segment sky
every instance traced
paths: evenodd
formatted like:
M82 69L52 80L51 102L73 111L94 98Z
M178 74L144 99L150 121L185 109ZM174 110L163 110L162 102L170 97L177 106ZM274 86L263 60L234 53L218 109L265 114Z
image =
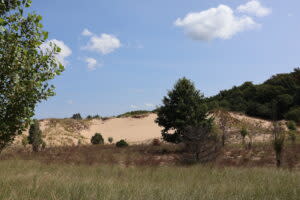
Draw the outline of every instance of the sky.
M63 49L56 59L65 65L65 72L50 82L56 86L56 95L39 104L36 109L36 118L69 117L73 114L110 116L134 110L142 109L151 110L160 105L163 97L173 86L178 79L185 76L193 81L198 89L206 96L216 95L220 90L229 89L235 85L239 85L246 81L260 83L276 73L285 73L290 72L300 64L300 39L299 12L300 0L184 0L84 0L34 0L30 10L43 16L44 29L49 31L49 39L41 46L46 49L51 41Z

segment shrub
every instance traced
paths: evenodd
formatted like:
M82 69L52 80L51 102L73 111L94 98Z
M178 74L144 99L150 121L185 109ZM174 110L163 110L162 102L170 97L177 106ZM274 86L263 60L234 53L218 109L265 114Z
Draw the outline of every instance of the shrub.
M72 118L71 116L72 119L81 120L82 118L80 113L75 113L77 114L73 114Z
M152 140L152 145L155 146L160 146L161 144L160 140L156 138Z
M22 139L22 144L25 148L27 146L29 142L28 143L28 139L25 135Z
M287 124L288 129L292 131L298 130L297 129L297 127L295 122L293 121L288 121Z
M122 139L123 140L121 140L116 143L116 147L125 147L129 146L127 142L126 141Z
M41 135L42 135L42 133L40 129L38 120L34 120L32 125L30 126L29 130L28 143L32 145L32 149L34 152L38 152L39 150L40 145L43 143Z
M104 140L101 134L99 133L95 133L95 134L91 139L91 143L95 145L98 144L103 144L104 142Z
M113 138L111 137L109 137L108 140L110 144L113 142Z
M288 120L292 120L298 123L300 122L300 106L296 107L295 107L289 110L289 111L285 116L286 119Z

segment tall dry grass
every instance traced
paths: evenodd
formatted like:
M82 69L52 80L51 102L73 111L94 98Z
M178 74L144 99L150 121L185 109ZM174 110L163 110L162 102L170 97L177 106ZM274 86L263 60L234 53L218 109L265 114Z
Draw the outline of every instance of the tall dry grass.
M83 200L114 199L119 200L123 199L140 200L157 200L161 199L166 200L181 200L185 199L210 200L214 199L231 200L235 199L240 200L261 199L266 200L270 199L285 200L298 200L300 196L300 171L291 172L287 170L278 170L274 168L213 168L197 165L189 167L168 166L162 167L121 167L118 165L94 165L90 166L86 165L56 164L49 164L33 161L26 161L25 160L4 160L0 161L0 200L51 200Z

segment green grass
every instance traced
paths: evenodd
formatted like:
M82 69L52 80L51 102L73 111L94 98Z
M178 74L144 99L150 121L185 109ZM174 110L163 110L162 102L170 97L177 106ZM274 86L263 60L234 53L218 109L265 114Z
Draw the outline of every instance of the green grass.
M52 164L48 165L34 161L10 160L2 160L0 163L0 200L23 200L39 199L44 200L50 199L55 200L71 200L122 199L127 200L131 199L144 200L152 199L175 200L193 199L202 200L218 199L225 200L251 200L256 199L269 200L282 199L295 200L300 198L300 171L291 172L286 170L278 170L274 168L223 168L225 169L205 167L197 165L189 167L180 167L176 166L162 167L131 167L127 168L116 165L111 166L101 165L88 166L84 165Z

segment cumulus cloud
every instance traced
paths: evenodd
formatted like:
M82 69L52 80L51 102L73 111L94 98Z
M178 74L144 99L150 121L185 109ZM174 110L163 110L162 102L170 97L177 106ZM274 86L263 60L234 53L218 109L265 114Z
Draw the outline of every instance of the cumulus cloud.
M259 26L251 17L245 16L239 17L235 15L233 10L229 7L225 5L220 5L216 8L211 8L207 10L195 13L190 13L186 15L183 19L179 18L174 22L175 26L182 27L187 35L193 39L198 40L211 40L216 38L225 39L230 39L234 35L238 33L246 30L255 28Z
M272 10L269 8L263 7L259 1L257 0L253 0L243 5L240 5L237 9L239 12L254 15L258 17L263 17L268 15L271 14Z
M81 34L84 36L91 36L94 34L87 29L84 29Z
M55 56L57 61L63 65L65 66L68 65L69 62L68 61L66 58L70 56L72 54L72 50L62 41L55 39L51 39L53 40L49 40L43 43L40 47L43 52L51 51L51 43L56 45L62 50L56 55Z
M88 43L83 49L97 52L103 54L103 55L111 53L117 49L121 47L121 43L119 39L113 35L103 33L99 36L95 35L91 36L91 37Z
M86 64L87 63L89 71L90 70L95 70L98 65L99 67L98 61L96 59L89 57L88 56L85 60Z

